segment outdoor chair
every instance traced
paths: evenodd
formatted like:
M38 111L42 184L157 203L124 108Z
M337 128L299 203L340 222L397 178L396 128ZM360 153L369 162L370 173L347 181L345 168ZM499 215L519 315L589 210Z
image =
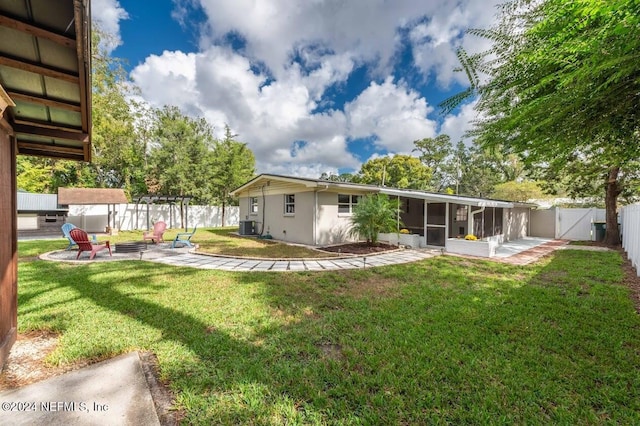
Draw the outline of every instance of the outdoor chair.
M193 245L190 241L191 238L196 231L197 227L197 225L196 225L191 232L184 232L178 233L172 243L172 248L176 248L176 244L181 243L187 246L192 247L193 247Z
M151 240L153 243L164 242L163 235L167 227L166 223L162 221L159 221L155 223L152 231L147 231L143 233L143 240Z
M112 255L111 249L109 241L98 243L90 241L87 232L79 228L75 228L70 231L70 236L75 242L78 246L78 254L76 258L77 259L80 257L81 253L85 251L90 252L90 256L89 259L91 260L95 257L97 252L107 248L111 257Z
M66 250L70 250L76 243L71 237L70 235L70 231L75 228L77 227L71 223L66 223L61 226L61 229L64 237L68 239L69 243L68 248L67 246Z

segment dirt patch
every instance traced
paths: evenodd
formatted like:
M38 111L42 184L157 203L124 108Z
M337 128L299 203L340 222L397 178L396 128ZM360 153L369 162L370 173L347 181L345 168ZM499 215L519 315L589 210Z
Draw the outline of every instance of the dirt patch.
M19 335L11 350L9 357L0 375L0 390L14 389L52 377L56 376L84 365L75 366L75 365L61 367L51 366L45 363L45 358L55 349L58 339L58 335L48 331L41 331L37 332L31 332L27 334Z
M62 366L51 366L45 362L46 357L56 348L59 335L48 331L38 331L19 335L11 350L8 360L0 373L0 391L15 389L44 380L87 366L92 363L86 360ZM159 379L157 359L153 353L143 352L140 356L142 367L162 426L178 425L185 413L172 409L174 398L168 386Z
M636 269L632 266L631 262L627 257L623 250L619 249L624 260L622 266L624 274L623 282L631 289L631 296L634 302L635 307L638 314L640 314L640 278L637 274Z
M316 345L322 353L323 358L332 360L339 361L343 359L342 347L340 345L326 342L324 342Z
M342 296L346 295L357 299L374 296L379 297L393 297L397 292L401 285L397 280L381 276L374 275L372 276L368 276L366 280L352 280L347 284L338 288L335 292L336 295Z
M334 253L347 254L364 255L396 250L399 248L394 245L379 243L371 245L364 242L358 242L356 243L349 243L332 246L322 247L318 249L320 250Z

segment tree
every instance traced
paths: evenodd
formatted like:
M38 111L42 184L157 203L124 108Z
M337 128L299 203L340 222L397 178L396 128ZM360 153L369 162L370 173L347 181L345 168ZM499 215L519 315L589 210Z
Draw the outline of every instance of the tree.
M431 176L431 169L422 164L418 158L407 155L395 155L391 157L381 157L370 160L363 164L358 174L357 181L364 184L382 185L390 187L422 190L427 189Z
M92 166L95 171L96 182L90 186L123 188L127 194L145 192L144 181L144 144L135 134L134 114L127 100L131 92L131 85L126 73L119 60L112 57L100 47L100 39L105 36L98 27L93 30L92 75L92 139L93 153Z
M242 143L234 140L237 135L232 134L228 124L225 127L225 138L221 141L216 141L211 155L211 163L214 167L214 172L210 183L210 194L214 200L220 204L222 209L222 226L225 226L225 209L227 205L237 204L237 200L230 196L230 192L244 183L253 177L255 173L255 158L252 151L247 147L246 143Z
M155 137L154 145L149 155L149 182L155 182L158 191L169 195L192 196L195 202L207 202L210 197L208 192L210 179L212 178L215 167L209 154L214 142L210 125L203 119L195 119L185 116L176 106L166 106L160 110L156 110L156 119L153 132Z
M416 147L413 151L417 151L420 153L419 158L422 163L431 170L432 175L428 187L429 189L437 192L441 192L455 180L455 175L451 174L451 168L453 157L449 155L453 149L449 135L443 134L433 138L426 138L414 141Z
M461 141L457 146L454 152L454 160L457 171L457 189L456 193L463 195L479 197L488 197L493 192L496 185L504 181L504 176L499 167L497 158L489 151L483 149L475 144L468 148Z
M525 202L529 200L544 198L544 193L538 184L533 181L525 181L521 182L513 181L509 181L496 185L496 186L491 197L498 199L519 202Z
M613 245L620 243L617 219L617 198L625 189L623 176L634 174L635 160L640 157L640 133L638 123L640 96L640 67L637 53L640 49L640 2L624 0L584 0L580 1L550 0L535 2L528 0L513 0L502 5L498 24L487 30L470 30L474 34L488 38L495 43L489 51L471 55L460 49L458 56L471 84L468 90L446 101L442 105L447 112L470 96L479 95L477 108L482 114L473 133L483 147L502 145L510 152L520 155L529 169L545 167L571 185L585 169L593 170L589 176L600 181L607 212L606 243Z
M392 199L383 194L364 195L354 208L351 220L352 224L349 235L365 239L368 245L376 245L379 233L391 232L397 229L398 223L398 217L400 210L398 199Z
M350 173L342 173L338 175L330 173L323 172L319 178L321 180L325 180L335 182L357 182L357 177Z

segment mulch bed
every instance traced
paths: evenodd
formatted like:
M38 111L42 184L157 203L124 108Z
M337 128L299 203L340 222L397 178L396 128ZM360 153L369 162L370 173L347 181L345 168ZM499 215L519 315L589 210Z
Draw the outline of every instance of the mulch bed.
M332 246L321 247L320 250L334 253L349 254L363 255L383 252L397 250L398 246L381 243L377 243L373 245L369 245L364 242L360 242L356 243L350 243Z

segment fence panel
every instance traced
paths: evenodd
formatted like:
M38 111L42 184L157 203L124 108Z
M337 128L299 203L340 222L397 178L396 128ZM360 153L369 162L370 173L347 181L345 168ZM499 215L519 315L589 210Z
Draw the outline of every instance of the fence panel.
M115 217L118 230L151 229L154 222L161 220L166 222L169 228L200 227L222 227L222 209L218 206L211 206L189 205L187 211L187 217L184 218L179 206L175 205L147 205L138 205L137 210L135 204L116 204L115 209ZM108 211L108 205L70 205L67 221L90 232L104 232L107 225ZM225 209L224 226L239 226L239 206L230 206Z
M640 276L640 269L638 265L640 262L640 204L636 204L623 207L621 211L622 227L622 245L628 257L635 268L638 276Z

